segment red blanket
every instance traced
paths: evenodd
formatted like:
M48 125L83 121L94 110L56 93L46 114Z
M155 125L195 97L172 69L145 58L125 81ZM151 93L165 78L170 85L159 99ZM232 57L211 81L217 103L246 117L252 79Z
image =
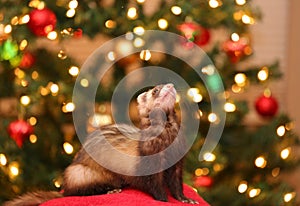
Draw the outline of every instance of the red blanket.
M105 206L186 206L191 204L182 203L174 199L173 197L169 196L169 202L163 202L154 200L151 196L140 191L135 190L131 189L124 189L121 193L113 194L100 195L90 196L81 196L65 197L51 200L44 203L40 206L94 206L98 205ZM188 197L198 201L200 206L209 206L209 204L204 201L190 186L184 185L184 194Z

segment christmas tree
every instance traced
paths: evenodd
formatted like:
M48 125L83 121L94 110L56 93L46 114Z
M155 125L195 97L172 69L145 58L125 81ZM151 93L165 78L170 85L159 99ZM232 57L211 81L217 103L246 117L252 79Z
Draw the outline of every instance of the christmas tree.
M186 96L178 96L178 102L185 100L198 104L197 117L201 122L196 139L186 158L184 180L196 189L200 195L212 205L296 205L296 192L279 177L281 173L295 168L299 162L293 155L293 147L298 144L297 137L293 132L293 122L278 110L279 105L269 86L269 82L280 77L279 62L268 62L264 65L253 65L245 64L251 57L253 53L249 28L261 19L261 12L248 0L222 0L160 1L138 0L134 1L94 0L51 0L11 1L1 0L0 15L0 137L0 184L5 190L0 190L0 201L4 201L24 192L36 189L59 190L62 184L62 174L65 167L69 164L80 145L73 126L72 112L80 108L72 101L72 94L76 79L80 71L80 67L64 49L65 40L80 41L83 35L92 38L100 34L109 40L125 34L127 41L120 41L116 51L109 52L103 60L115 61L117 54L129 48L137 49L147 45L146 30L168 31L182 36L184 40L178 39L185 52L195 49L195 45L201 47L212 61L222 79L223 96L225 101L222 109L226 112L225 126L217 148L198 157L211 125L220 123L219 115L212 111L211 100L209 90L219 91L219 79L210 78L207 85L190 67L187 63L173 56L149 50L131 54L117 61L100 84L96 96L95 114L87 120L80 123L87 133L92 129L113 122L110 109L112 94L116 86L123 77L143 66L158 66L172 70L185 79L191 88L180 92ZM237 97L253 85L260 85L264 90L255 101L255 108L259 116L259 125L245 121L251 102L241 100ZM58 50L41 47L39 42L43 40L60 46ZM201 72L209 75L215 69L206 64L202 67ZM90 82L86 79L81 79L80 83L81 87L89 87ZM138 124L139 117L131 112L132 119ZM136 76L142 81L145 77Z

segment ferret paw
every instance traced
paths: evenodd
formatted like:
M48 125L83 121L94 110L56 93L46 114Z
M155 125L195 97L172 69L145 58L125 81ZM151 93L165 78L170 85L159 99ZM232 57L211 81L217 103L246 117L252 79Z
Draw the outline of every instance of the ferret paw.
M114 189L109 191L108 190L107 194L111 194L120 193L122 192L122 189Z
M182 198L181 198L178 200L184 203L195 204L199 204L199 202L189 198L184 197Z

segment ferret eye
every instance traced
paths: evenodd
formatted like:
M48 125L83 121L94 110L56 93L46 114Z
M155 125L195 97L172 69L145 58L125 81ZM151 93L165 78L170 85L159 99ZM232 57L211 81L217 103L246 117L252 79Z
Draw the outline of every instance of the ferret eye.
M159 90L160 89L155 88L152 90L152 94L153 96L158 94Z

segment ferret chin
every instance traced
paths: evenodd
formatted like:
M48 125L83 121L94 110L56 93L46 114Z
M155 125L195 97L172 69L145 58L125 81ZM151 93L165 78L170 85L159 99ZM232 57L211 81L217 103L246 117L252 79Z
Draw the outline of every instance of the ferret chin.
M182 202L197 204L197 202L184 196L183 191L183 183L182 176L183 160L181 159L171 166L167 166L172 158L177 155L172 153L184 153L182 150L184 143L184 138L177 138L179 129L179 126L174 108L176 96L176 91L173 84L157 85L152 89L139 95L137 99L139 112L141 120L141 130L123 124L104 126L89 135L81 150L76 155L71 165L67 167L64 173L63 188L63 193L53 192L42 192L28 193L4 204L4 206L26 206L38 205L47 200L64 196L75 196L104 194L117 191L125 187L137 189L149 194L155 199L161 201L168 201L166 188L174 198ZM108 162L116 171L125 171L131 173L142 171L155 168L158 172L154 174L142 176L130 176L114 172L99 164L90 156L91 152L95 156L104 162ZM137 158L133 161L125 160L120 161L113 151L118 151L131 156L140 157L159 154L155 161L149 162L142 161L143 158ZM171 152L166 150L171 144L175 144L175 148Z

